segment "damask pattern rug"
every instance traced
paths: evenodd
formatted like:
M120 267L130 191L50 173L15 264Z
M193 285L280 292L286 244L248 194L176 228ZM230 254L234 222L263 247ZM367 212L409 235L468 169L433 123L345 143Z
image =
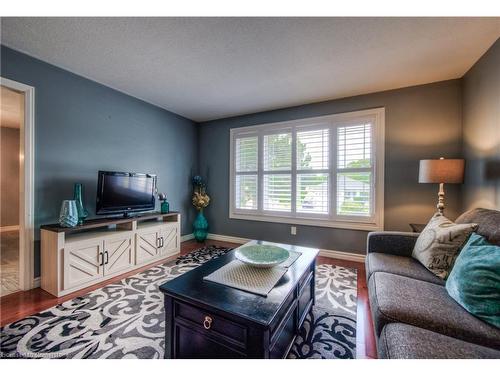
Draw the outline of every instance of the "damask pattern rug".
M164 317L163 296L159 289L159 285L184 273L215 257L221 256L232 249L209 246L180 257L171 262L151 268L138 274L61 304L37 314L7 325L0 330L0 352L2 358L163 358L164 348ZM355 358L356 329L357 279L356 270L328 265L319 265L316 269L316 304L307 318L289 354L289 358Z

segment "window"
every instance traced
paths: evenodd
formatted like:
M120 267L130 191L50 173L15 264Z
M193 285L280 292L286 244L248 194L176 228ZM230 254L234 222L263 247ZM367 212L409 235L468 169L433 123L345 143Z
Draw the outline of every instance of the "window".
M230 218L368 230L383 229L384 110L380 108L301 120L231 129Z

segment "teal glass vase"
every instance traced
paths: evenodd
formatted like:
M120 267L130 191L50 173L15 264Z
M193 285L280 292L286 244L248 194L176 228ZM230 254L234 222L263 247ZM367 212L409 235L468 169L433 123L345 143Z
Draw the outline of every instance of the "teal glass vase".
M200 210L197 215L195 220L193 224L194 231L193 233L195 238L197 242L203 242L206 240L208 232L208 223L204 215L202 210Z
M75 227L78 223L78 213L76 204L75 200L65 200L62 202L59 219L59 223L61 227Z
M74 186L74 201L75 201L78 214L78 225L82 225L84 220L88 217L88 212L85 210L83 202L83 185L80 183L75 183Z
M165 201L162 201L161 206L161 213L164 214L169 213L169 202L167 200L163 200Z

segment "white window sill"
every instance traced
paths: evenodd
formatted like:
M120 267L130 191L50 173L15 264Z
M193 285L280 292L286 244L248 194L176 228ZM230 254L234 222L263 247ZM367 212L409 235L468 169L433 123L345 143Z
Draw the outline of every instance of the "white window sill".
M233 219L279 223L283 223L290 224L333 228L366 231L383 231L383 224L379 223L365 222L339 221L335 221L324 219L295 218L283 216L270 216L234 213L230 213L228 218Z

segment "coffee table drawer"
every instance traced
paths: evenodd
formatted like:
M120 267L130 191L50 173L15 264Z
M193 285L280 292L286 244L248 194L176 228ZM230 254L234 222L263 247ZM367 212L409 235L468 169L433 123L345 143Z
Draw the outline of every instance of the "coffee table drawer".
M296 302L290 306L290 309L279 326L277 330L271 339L270 359L279 359L284 357L288 352L291 346L296 335L297 323L297 313Z
M284 318L285 320L286 318L286 314L289 312L290 308L296 299L294 293L290 293L290 294L285 301L270 326L271 337L275 337L276 331L282 323Z
M309 283L309 278L310 278L314 271L314 269L313 269L308 272L305 272L303 276L300 279L298 285L298 290L300 291L304 286L308 281Z
M246 358L242 353L223 344L218 340L210 336L201 333L196 330L182 324L175 324L175 358L186 359L209 359L216 358L233 359Z
M175 302L174 309L176 319L179 318L188 322L197 328L202 329L206 334L214 333L220 337L245 348L246 347L247 337L247 331L246 327L215 314L206 311L184 303Z
M313 273L311 272L306 279L302 286L302 289L299 289L298 296L298 312L299 326L301 326L309 310L309 308L313 301L314 286L313 283Z

